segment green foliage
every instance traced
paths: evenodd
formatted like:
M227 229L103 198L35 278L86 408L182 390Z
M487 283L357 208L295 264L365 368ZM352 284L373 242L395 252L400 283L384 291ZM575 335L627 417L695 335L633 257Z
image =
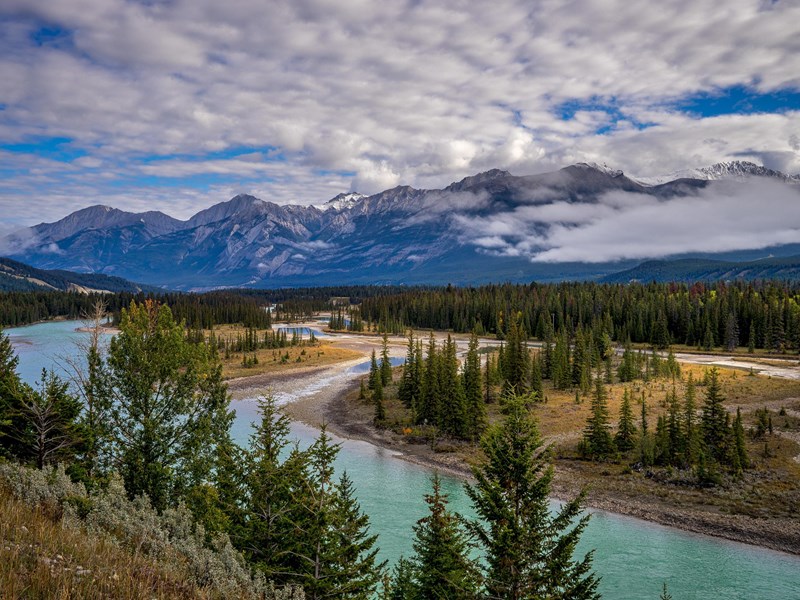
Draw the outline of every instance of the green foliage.
M429 515L420 519L414 527L414 554L409 562L401 561L395 572L393 597L409 600L444 600L473 599L477 597L479 582L479 572L477 563L469 557L472 546L458 516L447 511L447 496L441 492L441 483L437 473L432 479L433 492L424 497L429 509Z
M485 554L485 588L488 597L515 600L525 598L600 598L597 589L599 581L591 571L591 552L577 562L573 557L576 545L588 522L588 516L581 516L582 495L566 503L551 516L548 498L552 485L553 469L546 455L536 423L527 412L527 398L512 396L507 399L505 420L500 424L490 427L480 443L486 462L472 470L477 483L464 486L480 519L469 522L469 528Z
M109 420L107 449L112 466L121 473L130 497L146 494L157 509L162 510L179 499L192 487L208 479L213 465L212 457L216 446L227 438L232 416L228 410L228 397L222 380L220 363L213 347L188 341L183 324L176 322L169 307L148 301L143 305L132 303L122 314L119 326L121 332L111 340L107 358L101 366L101 389Z
M616 450L610 430L610 420L607 403L607 394L602 380L598 377L595 381L595 387L591 404L591 412L587 422L583 437L582 452L585 456L594 460L604 460L611 456Z
M625 388L623 395L623 400L621 406L617 432L614 439L617 449L621 452L627 452L634 448L637 430L635 425L629 388Z

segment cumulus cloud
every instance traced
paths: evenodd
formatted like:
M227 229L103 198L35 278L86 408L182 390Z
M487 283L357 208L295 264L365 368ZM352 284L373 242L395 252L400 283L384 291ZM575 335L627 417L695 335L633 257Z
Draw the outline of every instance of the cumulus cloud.
M799 3L730 0L722 10L717 3L678 0L653 7L651 0L503 1L492 4L454 0L385 3L319 0L134 2L124 0L7 0L0 4L0 136L8 144L63 137L84 154L63 167L25 168L3 173L0 201L18 210L32 194L50 196L58 207L104 202L113 196L163 210L169 203L155 179L169 178L178 213L183 200L196 196L195 210L226 198L212 193L248 191L282 203L319 204L346 188L368 194L401 184L431 189L493 166L524 173L541 172L581 160L604 161L634 174L652 175L744 156L793 172L800 171L800 111L705 118L681 113L676 102L685 95L744 85L757 94L800 87L800 43L793 24L800 21ZM276 149L287 177L265 161L244 160L232 150ZM562 118L558 109L566 102L578 103L573 115Z
M595 203L578 203L558 202L541 206L523 206L511 211L488 217L476 218L460 215L454 221L468 242L489 253L526 257L535 262L579 262L598 263L629 259L645 259L692 253L714 253L742 249L758 249L783 244L800 243L800 186L788 186L769 180L753 180L745 182L716 182L695 194L661 201L649 195L621 192L606 193Z

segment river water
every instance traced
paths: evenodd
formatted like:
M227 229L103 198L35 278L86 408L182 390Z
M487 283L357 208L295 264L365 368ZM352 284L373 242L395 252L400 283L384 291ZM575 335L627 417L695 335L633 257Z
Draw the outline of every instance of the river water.
M759 548L680 531L635 519L594 510L590 524L582 538L579 551L595 550L594 569L602 578L601 591L606 599L657 599L665 580L674 599L701 599L800 600L800 558ZM342 444L336 466L338 471L346 470L353 480L363 509L370 515L373 532L378 533L381 557L392 563L401 555L411 553L411 526L427 512L422 496L429 491L430 470L396 458L393 452L364 442L334 439ZM76 356L76 342L86 335L75 332L78 322L54 322L7 330L20 359L18 370L25 381L34 383L43 368L61 369L64 356ZM251 424L257 417L255 400L242 400L232 404L238 413L233 433L238 442L246 443ZM470 514L469 503L457 478L444 476L443 488L449 495L452 508L466 515ZM310 444L317 431L296 422L292 427L292 434L302 446Z

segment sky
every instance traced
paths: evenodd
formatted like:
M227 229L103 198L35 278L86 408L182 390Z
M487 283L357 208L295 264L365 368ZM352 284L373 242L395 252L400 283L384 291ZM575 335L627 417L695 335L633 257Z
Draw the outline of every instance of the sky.
M84 206L104 204L131 211L160 210L181 219L242 192L282 204L320 204L344 190L371 194L400 184L433 189L493 167L520 175L551 171L582 160L603 163L644 178L728 160L748 160L792 174L800 171L800 1L699 0L499 0L495 2L432 0L374 2L359 0L1 0L0 5L0 232L62 217ZM554 237L553 247L569 247Z

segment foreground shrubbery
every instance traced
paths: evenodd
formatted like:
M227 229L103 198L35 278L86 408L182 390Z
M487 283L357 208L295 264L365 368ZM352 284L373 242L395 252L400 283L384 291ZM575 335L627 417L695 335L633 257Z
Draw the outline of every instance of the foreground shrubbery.
M234 549L226 534L217 535L207 543L206 533L183 505L158 513L145 498L128 499L120 479L113 476L106 488L87 493L83 485L72 482L61 466L51 470L38 470L11 463L0 464L0 492L4 506L3 549L10 554L2 561L3 597L17 597L11 591L17 579L26 576L38 581L28 583L43 590L68 590L76 597L140 597L151 593L157 597L265 598L279 600L303 600L302 590L294 588L276 590L260 576L253 576L241 555ZM37 545L22 547L19 532L28 533L38 527ZM139 581L142 572L149 576Z

